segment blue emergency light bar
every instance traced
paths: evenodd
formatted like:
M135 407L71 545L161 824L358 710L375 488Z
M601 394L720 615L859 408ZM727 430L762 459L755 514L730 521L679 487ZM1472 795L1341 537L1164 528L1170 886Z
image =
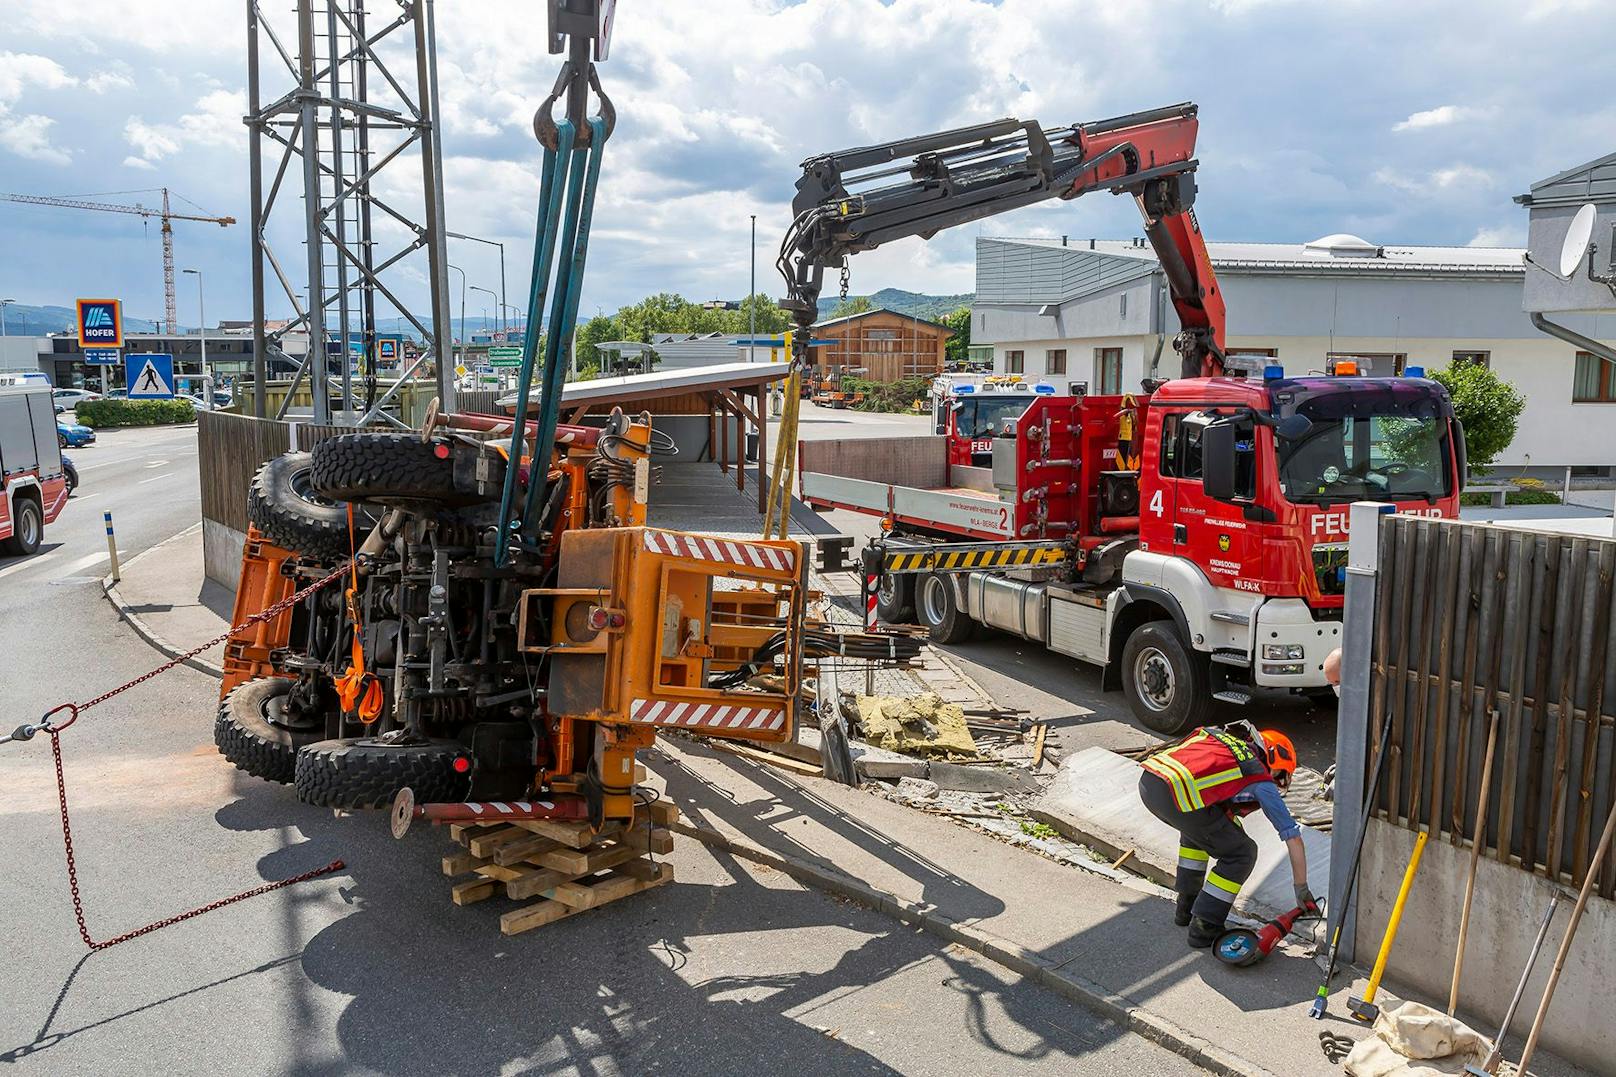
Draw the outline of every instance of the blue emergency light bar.
M1284 378L1285 374L1284 369L1281 365L1275 364L1271 364L1264 367L1263 376L1264 380L1280 380Z
M1043 383L1039 383L1034 386L1034 392L1038 394L1047 395L1054 395L1056 391L1054 386Z
M1404 372L1404 376L1410 378L1424 378L1425 374L1424 368L1420 366L1406 366Z
M970 385L961 385L954 388L955 393L959 395L965 395L975 393L975 387Z

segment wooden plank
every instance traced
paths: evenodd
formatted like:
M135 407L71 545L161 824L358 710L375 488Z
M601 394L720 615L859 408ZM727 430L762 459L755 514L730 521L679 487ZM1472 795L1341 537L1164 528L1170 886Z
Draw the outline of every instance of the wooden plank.
M1418 591L1413 600L1410 629L1409 667L1419 671L1428 670L1433 638L1435 588L1431 561L1437 557L1439 536L1436 526L1428 519L1417 519L1412 527L1416 545L1415 579ZM1418 829L1424 782L1427 734L1429 692L1422 679L1415 683L1409 709L1408 767L1409 785L1406 817L1411 828Z
M525 871L521 878L504 884L506 895L513 899L526 899L543 893L554 887L577 877L577 873L552 869L539 869L535 868Z
M656 826L671 827L678 821L681 812L675 803L665 797L653 802L648 809L650 815Z
M1392 584L1398 568L1394 533L1381 518L1378 522L1378 558L1375 630L1371 668L1371 720L1370 743L1377 745L1381 742L1383 724L1386 719L1386 704L1390 691L1390 627L1394 609L1393 597L1397 590ZM1377 803L1369 807L1371 815L1380 807ZM1369 767L1375 766L1377 761L1371 758L1368 762Z
M451 839L463 845L467 845L471 837L496 829L499 824L465 823L454 823L449 825L449 834Z
M1473 689L1482 620L1485 615L1483 601L1484 583L1491 578L1484 573L1485 532L1469 527L1462 529L1463 549L1461 556L1465 563L1465 581L1461 612L1464 626L1462 670L1456 691L1457 733L1456 755L1450 815L1451 842L1457 847L1462 842L1467 804L1475 798L1468 796L1471 731L1474 725Z
M1536 654L1533 685L1534 705L1531 718L1529 747L1523 804L1522 858L1529 866L1536 861L1539 848L1537 832L1543 809L1543 793L1542 789L1547 721L1546 708L1553 654L1555 622L1561 578L1563 544L1558 536L1542 536L1537 538L1543 558L1543 566L1535 596L1536 614L1528 623L1535 625L1532 639Z
M1438 680L1435 708L1432 717L1433 730L1428 829L1434 837L1439 835L1442 827L1442 812L1446 763L1451 728L1448 686L1453 655L1452 645L1459 619L1456 608L1464 566L1461 554L1462 528L1455 524L1444 524L1437 527L1441 540L1439 565L1442 575L1440 607L1435 621L1440 635L1436 665Z
M1040 767L1044 757L1048 727L1047 723L1038 723L1031 766L1035 771Z
M619 864L641 853L631 843L618 844L605 844L584 850L558 849L536 855L532 861L546 868L571 872L574 877L591 873Z
M1609 623L1612 612L1612 582L1616 575L1616 543L1603 542L1599 544L1595 598L1592 620L1593 632L1585 669L1586 711L1582 719L1584 740L1578 788L1577 818L1573 842L1573 881L1579 885L1585 876L1592 851L1590 845L1600 739L1599 714L1603 704L1606 675L1606 654L1610 640Z
M623 829L621 823L609 823L598 832L593 832L587 822L568 822L552 820L523 820L515 824L529 832L551 838L563 845L576 849L583 849L598 841L612 838Z
M522 877L525 873L520 869L502 866L492 863L488 863L479 866L474 870L482 877L504 883L508 883Z
M1584 611L1591 606L1588 590L1595 582L1595 573L1590 571L1590 545L1588 539L1579 537L1571 541L1569 570L1563 590L1563 598L1570 601L1561 603L1556 619L1554 650L1560 664L1559 693L1559 713L1555 723L1555 743L1550 800L1550 815L1546 837L1545 865L1551 876L1561 871L1567 798L1567 782L1573 726L1571 714L1582 632Z
M740 744L715 739L708 742L709 747L714 748L803 776L816 777L823 776L822 768L785 756Z
M1502 767L1493 802L1497 804L1496 856L1500 863L1508 863L1513 843L1513 817L1517 801L1516 789L1524 724L1522 706L1528 640L1525 633L1517 631L1510 652L1510 671L1506 678L1500 671L1488 677L1484 688L1503 687L1508 693L1508 718L1504 726ZM1513 612L1517 621L1524 621L1529 607L1535 569L1535 545L1529 536L1516 533L1508 537L1508 594L1513 596ZM1505 633L1504 616L1500 615L1495 632L1501 641ZM1492 664L1495 669L1502 665L1501 651L1499 659ZM1504 614L1511 612L1507 601Z
M502 846L526 837L528 833L524 829L513 825L498 828L492 831L468 836L467 846L474 855L484 857L492 857L497 849Z
M451 890L451 899L456 906L464 906L481 901L493 896L501 885L493 880L480 878L462 882L454 885Z
M464 874L489 862L487 858L476 856L467 851L442 857L441 866L442 873L447 876L452 876Z
M573 908L552 900L546 900L524 908L505 913L500 920L500 931L506 935L513 935L586 911L581 908ZM601 899L591 908L673 881L673 870L670 864L663 863L646 879L633 872L622 872L597 884L596 889L607 887Z
M517 864L533 856L557 848L560 844L551 838L534 834L523 829L521 838L501 845L493 851L493 862L499 865L508 866Z
M1407 710L1408 690L1402 672L1409 668L1410 632L1413 608L1412 597L1418 583L1419 557L1410 518L1393 516L1388 520L1397 535L1400 564L1407 564L1412 571L1400 574L1396 620L1396 660L1394 664L1396 693L1388 702L1392 731L1386 770L1386 790L1385 805L1389 821L1399 822L1402 816L1402 773L1406 757L1405 748L1408 732Z
M673 843L673 835L670 830L659 827L636 826L625 833L619 840L620 844L634 848L642 852L650 852L659 855L666 855L672 851Z

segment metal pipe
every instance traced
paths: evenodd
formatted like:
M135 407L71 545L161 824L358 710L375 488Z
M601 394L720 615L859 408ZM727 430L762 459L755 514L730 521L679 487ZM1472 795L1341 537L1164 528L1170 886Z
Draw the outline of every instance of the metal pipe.
M453 382L449 375L450 339L450 315L447 290L447 259L443 223L445 219L441 143L436 126L438 119L438 94L432 0L411 0L411 13L416 26L417 43L418 111L423 118L422 135L422 162L426 217L426 241L433 306L431 324L438 396L443 407L451 407Z
M264 274L262 158L260 107L260 79L258 45L259 16L257 0L247 0L247 45L249 134L251 261L253 300L251 331L252 335L254 392L251 414L260 419L266 416L266 389L267 369L264 324Z
M309 317L308 324L309 350L306 362L310 371L313 421L321 424L330 422L325 332L319 149L318 92L315 80L315 40L311 0L298 0L297 13L299 40L300 132L303 165Z
M1551 321L1538 312L1531 312L1529 316L1532 325L1540 331L1570 343L1607 361L1616 363L1616 350L1602 343L1559 324Z
M552 820L581 821L589 819L588 803L583 797L571 796L535 801L452 802L448 803L416 804L411 789L403 788L395 797L391 812L391 830L395 838L402 838L415 819L426 819L436 824L450 822L492 823L531 820Z

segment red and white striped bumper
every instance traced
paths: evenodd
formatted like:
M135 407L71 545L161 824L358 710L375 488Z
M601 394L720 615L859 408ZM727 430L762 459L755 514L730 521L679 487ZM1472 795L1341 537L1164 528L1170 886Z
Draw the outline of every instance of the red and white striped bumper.
M737 731L741 730L778 732L784 729L786 716L783 708L662 701L638 699L633 702L630 714L631 721L659 726L699 729Z
M650 551L667 555L732 564L740 567L785 572L795 572L797 556L789 550L745 541L689 535L678 533L648 529L644 532L646 548Z

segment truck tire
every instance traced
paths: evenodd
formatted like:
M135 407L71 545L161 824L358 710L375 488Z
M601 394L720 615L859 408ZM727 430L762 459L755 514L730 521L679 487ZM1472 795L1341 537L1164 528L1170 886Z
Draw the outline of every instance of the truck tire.
M12 502L13 517L12 521L13 533L11 537L0 541L0 553L12 556L30 556L38 550L43 534L43 515L39 505L31 496L18 496Z
M1147 622L1135 628L1124 646L1121 672L1124 690L1135 717L1152 732L1174 736L1208 721L1212 705L1208 658L1190 650L1181 640L1171 621L1159 620Z
M308 557L334 562L350 555L347 505L319 494L312 483L313 455L307 452L288 452L265 462L256 473L248 491L247 515L249 522L273 543ZM377 515L367 507L355 504L353 543L363 542L375 524Z
M950 644L964 642L972 635L975 624L959 605L957 591L948 575L932 573L921 577L915 587L915 605L919 623L928 629L930 637L934 642Z
M299 748L325 737L324 720L300 721L286 710L284 700L295 683L284 677L264 677L241 684L221 701L215 722L214 739L221 754L239 769L256 778L289 785L294 781L296 759Z
M439 455L445 446L422 441L417 434L358 433L343 435L318 443L313 450L313 488L327 498L343 501L370 501L383 503L465 505L479 499L456 491L453 462L449 454Z
M390 807L399 789L410 787L418 804L464 801L470 787L469 774L455 771L455 760L469 757L463 747L453 742L388 743L377 738L323 740L303 748L296 756L295 785L299 800L317 806L352 809Z
M915 579L914 575L883 572L879 578L876 599L876 611L879 621L891 624L912 624L915 607Z

